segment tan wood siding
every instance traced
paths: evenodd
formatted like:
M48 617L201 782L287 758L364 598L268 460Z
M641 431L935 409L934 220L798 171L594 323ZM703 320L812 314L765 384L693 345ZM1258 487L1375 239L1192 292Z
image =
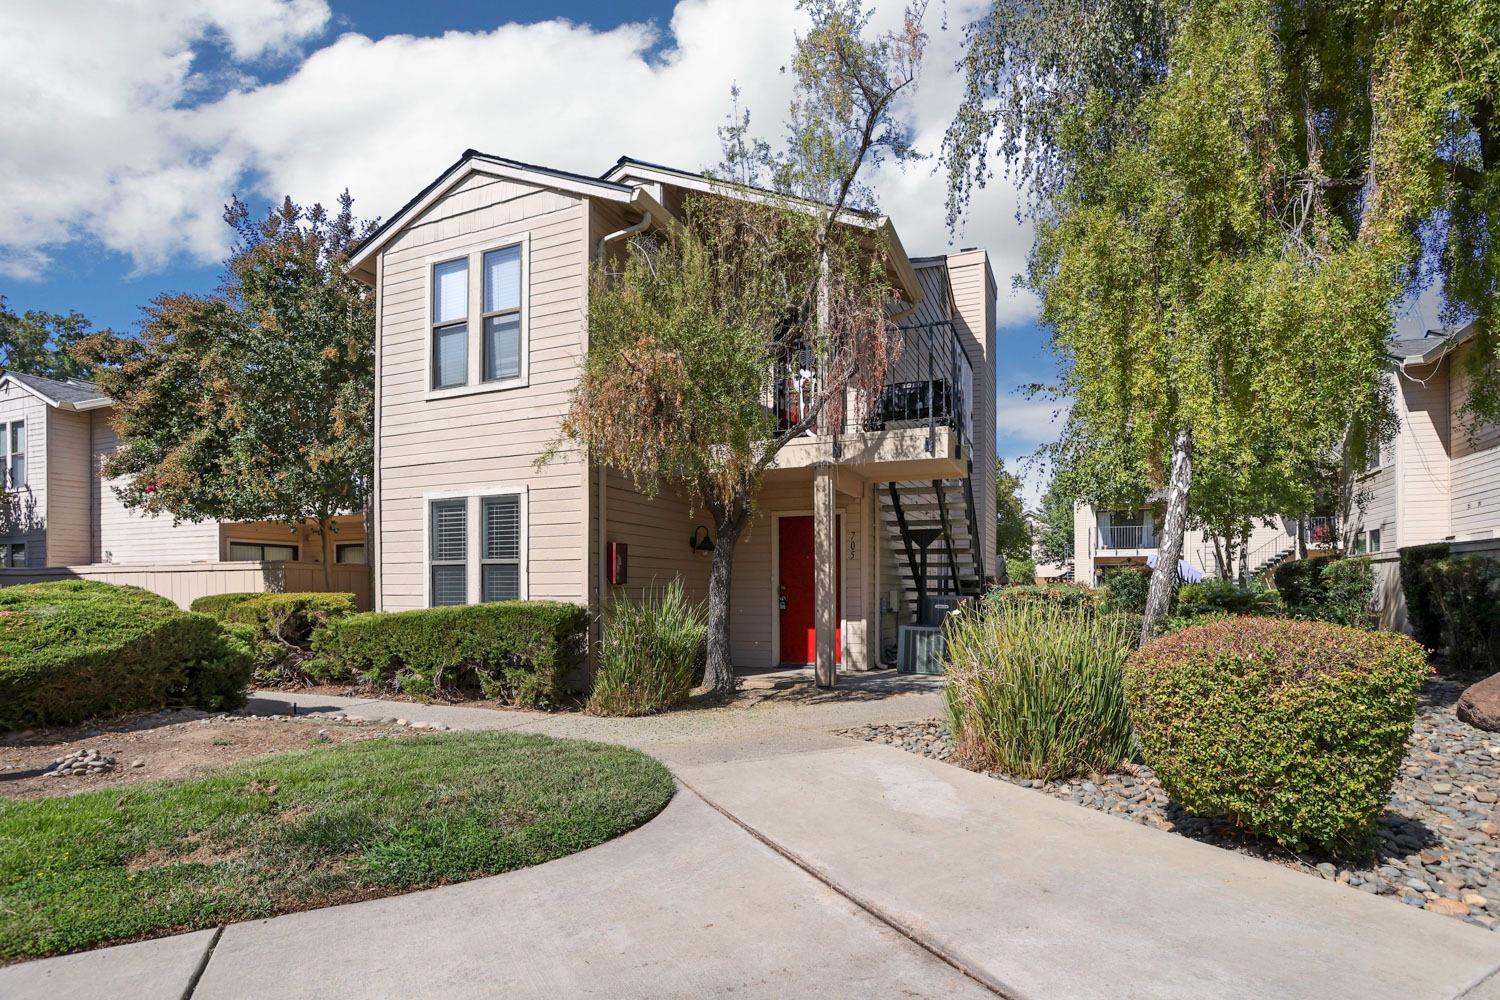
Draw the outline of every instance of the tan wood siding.
M104 459L119 448L118 438L108 419L108 410L95 410L91 415L92 444L90 466L95 471L90 484L94 500L92 507L94 526L91 562L127 564L213 561L218 558L219 525L215 522L175 522L170 516L144 514L126 508L115 493L115 488L128 482L124 477L105 479L100 472Z
M26 487L15 491L7 489L4 510L0 512L0 542L25 544L28 563L33 566L46 565L48 560L47 543L48 507L47 484L47 404L13 384L0 387L0 422L7 424L18 419L26 421Z
M584 199L510 181L471 177L401 233L381 255L380 392L380 608L390 610L418 607L426 602L427 554L425 550L427 501L431 494L499 487L527 488L526 580L529 599L587 600L585 474L577 449L562 448L548 465L537 469L533 460L556 438L582 354L587 248L590 227ZM528 294L525 321L530 380L524 386L429 398L427 307L430 263L442 257L469 254L522 239L528 240L524 271ZM470 268L471 290L480 277Z
M87 412L71 412L48 407L46 411L47 565L69 565L90 562L92 546L92 479L90 461L91 414Z
M1419 371L1400 376L1397 383L1402 425L1396 443L1396 459L1399 470L1395 524L1382 529L1382 547L1395 547L1419 544L1441 540L1450 534L1449 382L1447 370L1440 368L1433 371ZM1372 521L1370 527L1382 527Z
M1500 535L1500 422L1473 426L1466 411L1472 380L1467 370L1469 348L1466 344L1449 361L1452 385L1450 419L1452 425L1451 512L1451 531L1456 539L1488 537Z
M974 375L974 441L972 451L974 458L975 501L982 532L986 573L994 574L996 562L996 486L994 465L996 436L995 302L996 290L985 251L966 251L948 256L948 267L953 294L955 326L968 354Z

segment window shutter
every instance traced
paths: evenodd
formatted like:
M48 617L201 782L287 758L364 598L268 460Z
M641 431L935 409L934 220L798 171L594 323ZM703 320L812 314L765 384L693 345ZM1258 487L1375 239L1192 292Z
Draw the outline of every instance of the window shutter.
M437 562L463 562L466 557L467 540L466 505L463 500L437 502L432 505L432 561Z

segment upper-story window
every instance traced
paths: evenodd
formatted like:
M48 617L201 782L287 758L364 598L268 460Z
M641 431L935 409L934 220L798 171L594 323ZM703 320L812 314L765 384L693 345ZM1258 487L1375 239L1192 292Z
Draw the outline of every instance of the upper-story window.
M432 384L435 389L451 388L464 385L468 380L468 260L464 258L434 265L432 275L432 355L433 361Z
M10 489L18 489L27 486L26 451L26 426L24 421L16 421L6 425L0 425L0 449L4 449L0 457L4 467L4 485Z
M525 240L432 264L430 275L431 296L430 321L431 390L441 392L466 389L495 388L523 381L526 375L525 324ZM469 280L475 273L480 278L476 283Z

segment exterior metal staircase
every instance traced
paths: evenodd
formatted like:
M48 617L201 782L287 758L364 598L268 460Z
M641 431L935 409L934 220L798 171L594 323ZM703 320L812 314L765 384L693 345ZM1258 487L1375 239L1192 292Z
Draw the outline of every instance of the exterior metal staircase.
M886 484L880 492L880 510L890 547L894 551L907 612L914 616L920 608L921 597L953 594L977 596L982 593L987 570L971 477L944 480L894 482Z

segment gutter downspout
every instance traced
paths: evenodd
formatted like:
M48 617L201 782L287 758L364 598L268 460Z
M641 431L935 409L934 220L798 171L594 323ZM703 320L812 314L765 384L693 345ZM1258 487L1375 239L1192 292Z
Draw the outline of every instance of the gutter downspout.
M605 606L608 584L608 515L607 470L600 467L598 499L599 541L597 576L598 580L598 603L599 643L603 641ZM653 220L650 210L643 210L641 221L637 223L601 237L598 241L596 251L596 262L602 265L608 243L643 232L649 227Z

